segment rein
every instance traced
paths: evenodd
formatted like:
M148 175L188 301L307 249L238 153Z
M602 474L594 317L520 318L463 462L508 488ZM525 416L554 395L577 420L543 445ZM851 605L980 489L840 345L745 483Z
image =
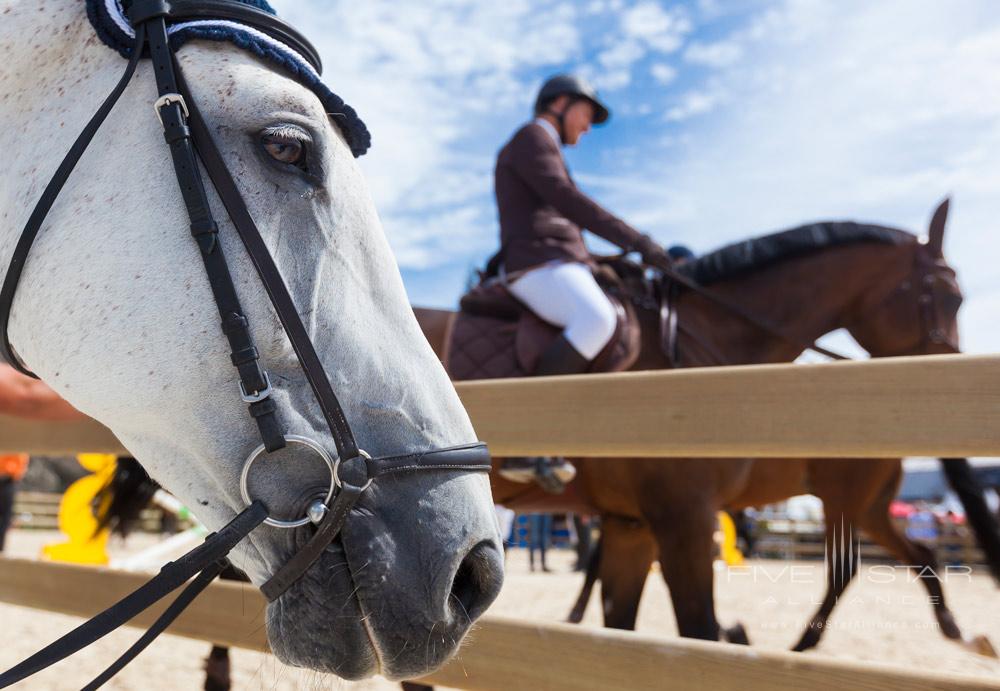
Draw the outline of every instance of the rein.
M240 491L248 506L228 524L175 562L167 563L155 577L128 596L0 676L0 688L8 687L76 652L119 627L190 580L188 585L146 633L86 689L97 689L153 641L228 564L227 554L260 524L290 529L314 523L316 532L260 589L271 603L298 581L341 533L356 502L381 476L419 471L454 472L490 472L490 456L484 444L476 443L376 459L360 448L283 279L189 91L168 41L168 22L207 17L237 21L286 44L320 71L317 51L297 31L274 16L234 0L136 0L129 11L136 38L124 74L80 134L41 195L18 240L0 294L0 355L19 371L31 374L13 351L7 329L18 282L33 243L47 215L84 151L127 87L147 47L153 65L159 97L154 104L190 223L190 232L199 248L239 381L240 395L257 424L262 442L244 461ZM201 160L258 274L321 409L338 454L335 461L318 442L286 433L273 399L271 381L261 364L218 237L219 232L198 167ZM265 505L249 496L247 477L255 460L291 443L303 445L323 459L332 477L324 500L313 501L299 520L274 519Z
M672 337L668 339L675 346L664 349L669 361L676 363L675 337L678 332L684 333L698 344L721 365L732 364L711 344L678 320L676 310L669 305L673 288L680 285L694 292L745 321L761 331L802 350L812 350L836 360L850 360L854 359L819 346L816 342L798 338L716 293L680 273L673 266L655 266L665 280L660 280L660 310L661 332L665 331ZM903 352L898 352L898 356L926 354L931 346L946 346L955 352L959 351L957 343L953 343L940 322L940 318L935 308L934 288L938 280L934 271L936 260L928 257L919 245L915 252L912 276L901 283L896 290L910 290L914 282L918 286L917 306L920 324L920 339L914 347ZM936 212L932 225L940 226L939 233L943 231L947 209L947 202Z
M699 295L767 334L803 350L811 350L826 356L834 360L850 360L850 358L818 345L815 341L808 341L792 335L742 307L730 301L680 273L671 266L661 265L656 267L664 277L686 288Z

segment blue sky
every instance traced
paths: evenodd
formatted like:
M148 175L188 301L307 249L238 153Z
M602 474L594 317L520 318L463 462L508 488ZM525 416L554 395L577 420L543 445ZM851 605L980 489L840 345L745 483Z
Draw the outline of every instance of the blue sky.
M374 135L374 147L361 161L413 304L453 308L471 272L497 247L497 227L491 180L495 152L528 117L535 91L547 74L577 70L592 78L614 111L610 124L591 133L566 156L579 185L615 213L666 243L683 242L702 252L739 239L823 218L868 220L922 233L934 205L947 193L954 201L945 250L966 292L961 335L969 352L1000 352L1000 232L1000 4L990 0L919 1L702 0L680 3L613 0L552 1L368 0L362 2L276 0L272 3L316 43L326 64L325 81L362 113Z

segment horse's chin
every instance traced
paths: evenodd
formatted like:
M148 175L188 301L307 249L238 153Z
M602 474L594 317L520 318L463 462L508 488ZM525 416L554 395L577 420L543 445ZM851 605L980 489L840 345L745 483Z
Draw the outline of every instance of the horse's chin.
M351 574L342 550L337 545L328 549L323 558L275 602L269 605L267 613L269 644L276 657L286 664L334 674L339 677L351 680L364 679L380 672L378 655L364 620Z
M416 678L438 669L454 654L470 625L469 616L453 594L445 597L449 613L437 619L421 608L413 610L409 603L397 601L377 586L387 577L371 562L355 577L349 567L339 540L328 548L321 559L297 582L277 600L269 605L267 612L269 645L277 658L287 664L333 674L346 680L359 680L379 674L392 681ZM480 549L488 558L500 559L494 547Z

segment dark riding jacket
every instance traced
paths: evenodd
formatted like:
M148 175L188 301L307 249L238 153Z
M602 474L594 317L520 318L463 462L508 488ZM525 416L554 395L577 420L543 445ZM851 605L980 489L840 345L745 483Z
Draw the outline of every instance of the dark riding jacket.
M540 124L532 122L521 128L499 152L495 170L495 188L501 231L501 259L506 271L511 272L527 269L554 260L574 261L593 264L584 242L581 230L585 228L627 251L642 247L643 235L603 208L578 189L569 174L558 145Z

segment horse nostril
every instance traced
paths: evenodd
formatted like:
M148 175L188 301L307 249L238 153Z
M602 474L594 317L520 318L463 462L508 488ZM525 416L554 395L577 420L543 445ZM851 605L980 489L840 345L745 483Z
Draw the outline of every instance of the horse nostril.
M454 577L449 600L452 609L459 618L467 618L470 623L479 617L496 598L502 585L503 562L499 551L491 541L485 541L474 546L461 562Z

